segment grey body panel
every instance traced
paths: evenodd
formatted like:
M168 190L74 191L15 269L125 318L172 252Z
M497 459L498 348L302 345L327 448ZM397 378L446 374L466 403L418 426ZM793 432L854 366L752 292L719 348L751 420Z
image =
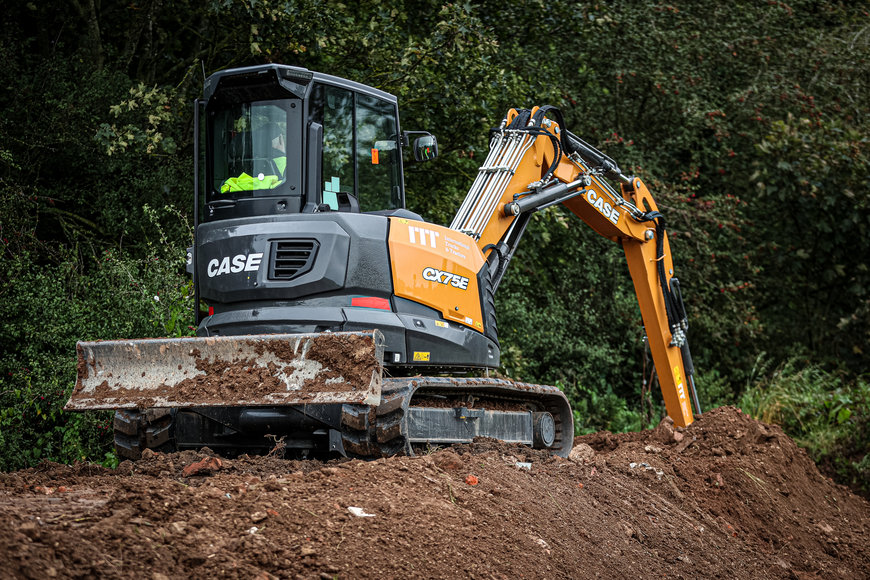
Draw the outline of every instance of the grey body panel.
M305 296L343 289L350 291L356 289L388 296L393 292L386 241L388 220L380 216L331 212L316 214L296 214L281 216L262 216L224 220L202 224L197 229L197 271L201 298L225 303L256 300L293 300ZM274 258L274 243L283 240L314 240L318 242L317 255L311 270L289 280L270 279L269 266ZM220 272L220 266L228 257L232 270L234 257L263 254L256 270Z
M496 341L474 330L452 323L438 327L434 321L445 322L438 311L394 296L388 246L388 216L353 213L327 212L311 214L275 215L223 220L201 224L197 230L197 273L200 296L214 306L214 314L203 319L198 330L199 336L283 333L297 333L380 330L385 338L385 364L390 365L409 365L414 352L430 352L429 362L413 365L443 368L498 367L499 351ZM295 240L310 241L316 249L298 276L287 279L274 279L273 270L278 241L289 242ZM376 297L389 302L390 310L353 306L354 297Z

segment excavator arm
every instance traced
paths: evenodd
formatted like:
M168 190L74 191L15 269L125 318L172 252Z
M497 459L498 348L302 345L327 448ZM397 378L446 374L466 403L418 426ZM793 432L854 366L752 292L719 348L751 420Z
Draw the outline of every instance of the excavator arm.
M561 113L553 107L536 107L530 110L511 109L497 130L493 130L489 153L472 187L450 227L473 237L488 260L495 290L501 280L533 213L560 203L597 232L622 246L633 282L650 348L668 413L677 425L685 426L693 422L692 401L696 412L700 414L693 376L694 371L686 333L688 326L678 281L674 276L674 268L663 217L642 179L625 176L613 160L565 130ZM610 180L619 183L619 191L610 185Z

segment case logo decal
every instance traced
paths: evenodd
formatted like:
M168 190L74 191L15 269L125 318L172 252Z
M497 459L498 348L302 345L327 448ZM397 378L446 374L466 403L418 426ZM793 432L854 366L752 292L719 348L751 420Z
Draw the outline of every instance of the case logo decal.
M224 257L220 259L212 259L207 266L207 276L214 277L230 273L237 273L243 271L258 271L264 253L252 253L247 255L243 254L239 254L233 257Z
M608 203L594 191L590 190L586 194L586 200L605 217L615 225L618 225L619 211Z

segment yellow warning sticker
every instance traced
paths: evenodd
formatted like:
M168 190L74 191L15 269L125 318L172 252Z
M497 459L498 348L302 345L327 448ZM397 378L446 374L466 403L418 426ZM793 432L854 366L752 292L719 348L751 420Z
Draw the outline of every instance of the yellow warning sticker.
M688 412L685 408L686 404L686 396L681 370L679 366L674 366L674 377L676 384L679 399L684 408L684 414Z
M435 321L435 325L439 327L446 328L450 327L449 326L448 323L447 323L443 321Z
M430 352L419 352L415 351L413 355L413 362L430 362Z

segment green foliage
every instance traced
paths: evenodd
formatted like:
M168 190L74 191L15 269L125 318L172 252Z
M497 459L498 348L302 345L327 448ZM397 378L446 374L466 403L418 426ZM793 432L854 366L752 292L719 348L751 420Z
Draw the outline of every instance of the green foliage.
M569 129L599 145L625 168L645 178L668 221L676 267L689 306L692 344L700 368L715 369L739 393L751 370L753 351L764 350L781 360L802 349L821 360L841 360L860 373L866 366L868 295L863 258L866 254L867 203L866 142L868 102L858 96L867 92L868 37L862 33L867 8L813 3L745 3L728 8L704 2L667 4L614 3L547 9L527 2L523 21L557 17L552 26L532 27L522 35L524 58L515 71L531 87L544 78L559 86ZM510 45L511 18L498 28L501 51L519 50ZM770 172L783 198L767 196L757 185ZM533 260L555 264L559 250L539 253ZM578 270L594 268L599 255L589 254ZM538 335L524 335L528 343L538 342ZM596 331L609 326L599 317ZM801 126L794 119L809 119Z
M557 383L560 388L571 396L575 435L583 435L603 431L618 432L639 431L645 426L643 417L640 411L629 408L625 398L618 396L608 387L601 389L593 389L579 385L567 388ZM662 409L658 409L659 417L651 424L656 426L661 418Z
M752 177L759 199L779 218L757 233L758 253L763 255L769 268L778 273L777 279L764 278L759 288L768 299L763 308L778 320L775 337L784 344L802 343L818 355L851 364L858 370L865 370L866 348L870 335L867 301L870 290L870 268L866 262L870 251L870 152L868 136L840 121L814 120L809 117L794 118L790 114L786 119L773 122L758 147L758 157Z
M696 369L695 381L696 385L700 385L704 387L698 394L703 411L724 406L736 406L737 402L737 397L732 378L727 375L723 375L715 369Z
M588 230L572 215L560 209L535 215L497 295L500 340L505 344L501 363L509 376L548 383L580 383L603 391L608 388L623 396L634 392L639 381L643 335L639 312L624 258L612 244Z
M669 236L675 259L676 274L681 283L689 317L692 350L696 359L704 361L703 370L714 371L720 376L729 378L734 390L745 383L751 360L752 347L765 339L765 326L756 306L760 298L758 279L764 268L755 258L746 236L744 212L748 202L732 194L699 195L697 176L686 175L673 193L669 192L664 184L659 184L669 225Z
M63 407L71 390L62 380L75 373L74 368L59 368L47 369L41 366L36 374L29 366L9 371L8 358L4 357L3 365L4 377L0 382L2 406L0 416L0 470L7 471L31 466L43 460L50 460L59 462L92 461L103 463L110 460L111 432L111 412L72 413L64 412ZM55 375L45 380L39 380L47 371ZM34 361L38 364L45 361Z
M806 448L812 458L841 482L846 483L865 494L870 493L870 400L870 382L860 377L848 382L840 375L826 371L815 365L807 365L791 359L768 377L764 377L749 387L740 400L739 406L743 411L764 422L777 424L800 445Z
M192 327L192 290L183 270L183 249L169 245L159 224L159 212L148 211L154 221L155 240L145 243L151 251L139 259L122 248L97 251L93 245L82 243L77 248L47 247L34 238L26 215L3 223L18 223L16 244L7 244L0 260L0 410L0 470L18 469L45 459L57 461L90 460L111 464L111 413L71 413L62 411L75 383L75 342L83 340L190 334ZM3 190L3 202L26 212L39 202L19 199Z
M158 147L166 153L173 154L177 148L174 139L163 134L162 127L173 122L172 106L181 107L179 102L169 103L178 100L173 90L163 90L157 87L147 88L142 82L129 89L129 99L110 107L110 112L116 123L101 123L95 138L104 146L107 156L134 146L139 146L145 154L149 155L158 151ZM125 117L131 117L126 124L119 126L118 121L126 121ZM143 115L147 118L144 129L141 125Z

